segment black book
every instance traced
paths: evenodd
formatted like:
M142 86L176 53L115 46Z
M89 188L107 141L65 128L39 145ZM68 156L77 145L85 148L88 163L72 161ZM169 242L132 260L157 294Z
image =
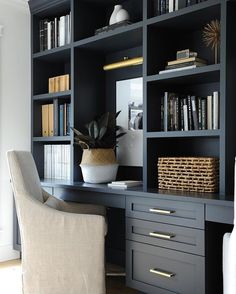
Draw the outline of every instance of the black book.
M54 136L58 136L59 134L59 108L58 99L54 99L53 102L54 119Z
M168 0L160 0L160 14L165 14L167 12L166 9L166 1Z
M163 101L164 107L164 131L167 132L168 130L168 121L169 117L168 119L169 107L169 100L168 102L169 98L168 100L169 96L169 94L170 93L166 92L164 94L164 103Z
M43 51L44 49L44 20L41 20L39 23L39 35L40 47L40 51Z
M164 97L161 97L161 129L159 130L164 131Z
M160 0L154 0L154 8L153 6L154 10L154 16L155 16L162 14L160 12Z
M44 26L43 24L44 30L44 37L43 46L44 50L47 50L48 46L48 21L46 18L44 21Z
M183 131L184 131L184 112L183 107L184 103L183 99L180 99L180 130Z
M179 97L175 96L177 97L172 98L174 99L174 131L179 131L180 127L179 128L180 123L179 120L180 122L179 113Z
M206 130L207 128L207 100L206 98L202 98L201 100L202 110L202 130Z
M174 111L174 107L173 96L170 96L169 99L169 122L168 129L169 131L173 131L174 129L174 114L173 116Z
M201 99L202 101L201 97L198 97L197 99L197 103L198 119L198 129L201 130L202 130L202 106Z
M190 6L195 4L199 2L196 0L186 0L186 6Z
M193 126L192 111L191 101L191 97L189 94L187 98L188 112L188 128L189 130L193 130Z
M193 126L194 130L198 130L199 129L198 118L197 111L196 98L195 96L191 96L192 113L193 121Z

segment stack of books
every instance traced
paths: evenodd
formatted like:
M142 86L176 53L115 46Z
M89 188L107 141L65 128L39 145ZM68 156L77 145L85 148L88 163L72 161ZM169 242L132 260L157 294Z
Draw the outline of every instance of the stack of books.
M165 65L165 70L159 71L159 75L160 74L177 71L191 69L207 65L207 61L201 58L198 58L198 56L197 52L193 52L188 49L185 50L177 51L176 56L177 57L176 60L168 61L166 67Z
M55 18L51 20L48 19L44 19L39 22L39 35L40 47L40 51L48 50L68 44L71 42L71 14L67 14L58 18L59 17L55 17Z
M70 180L70 145L44 145L44 179L49 179Z
M154 10L156 15L160 15L176 11L185 7L187 7L201 2L208 1L206 0L154 0Z
M161 100L161 131L177 131L200 130L215 130L219 129L219 94L216 90L212 95L208 95L207 97L199 97L188 95L183 96L173 93L165 92Z
M54 103L42 105L42 135L43 137L54 136L65 136L70 135L70 116L71 106L69 103L59 104L58 99L54 99Z
M49 78L48 81L48 89L49 93L51 93L67 91L70 89L70 78L69 74L65 74L67 75L62 75Z
M142 182L140 181L127 180L125 181L114 181L110 183L108 183L108 187L118 189L126 189L130 187L133 187L142 185Z

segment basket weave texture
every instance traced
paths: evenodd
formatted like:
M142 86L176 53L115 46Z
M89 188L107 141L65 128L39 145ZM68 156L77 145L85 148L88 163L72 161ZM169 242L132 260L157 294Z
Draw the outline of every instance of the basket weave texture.
M219 159L214 157L160 157L158 160L158 185L159 189L178 190L182 191L203 192L214 193L218 192L219 188Z
M81 164L96 165L103 165L114 164L116 163L116 159L114 150L112 149L105 149L99 148L97 149L85 149L83 150L83 154Z

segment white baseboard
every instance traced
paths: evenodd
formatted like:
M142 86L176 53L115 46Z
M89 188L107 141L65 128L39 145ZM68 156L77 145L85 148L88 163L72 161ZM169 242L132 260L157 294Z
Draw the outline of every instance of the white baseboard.
M12 245L7 245L3 246L0 246L0 262L2 262L6 261L20 258L20 253L17 251L13 250Z

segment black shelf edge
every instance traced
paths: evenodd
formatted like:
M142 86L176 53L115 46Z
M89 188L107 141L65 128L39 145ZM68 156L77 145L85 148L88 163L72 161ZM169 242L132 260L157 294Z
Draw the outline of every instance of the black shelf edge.
M177 131L159 132L148 132L143 135L147 138L178 138L185 137L183 138L190 137L218 137L221 135L221 131L219 130L194 130L190 131Z
M33 54L33 59L37 59L45 57L50 57L51 59L52 55L59 53L62 53L66 51L69 51L71 48L72 44L68 44L63 46L57 47L52 49L39 52Z
M71 136L52 136L50 137L33 137L33 142L71 142Z
M220 5L221 1L222 0L208 0L204 2L203 2L193 5L183 8L173 12L160 15L147 19L147 25L152 25L156 24L173 19L173 18L177 18L180 16L182 16L194 13L207 8L211 8L211 7L216 5Z
M143 25L143 21L139 21L139 22L128 25L128 26L117 28L111 31L102 33L80 40L79 40L74 43L74 47L77 48L82 47L92 47L92 45L100 41L104 42L102 41L108 40L112 39L119 38L120 34L122 36L129 33L133 34L138 31L140 30L140 33L142 33Z
M183 70L166 73L153 75L148 76L145 78L146 82L170 81L170 80L186 78L191 79L192 77L194 78L198 76L201 77L202 75L203 79L208 74L211 79L209 80L217 80L217 78L218 74L220 78L220 68L221 68L220 64L211 64L213 65L208 65L192 69Z
M58 98L66 98L70 96L71 96L71 90L67 91L53 93L49 93L36 95L33 96L33 100L36 101L40 101Z

